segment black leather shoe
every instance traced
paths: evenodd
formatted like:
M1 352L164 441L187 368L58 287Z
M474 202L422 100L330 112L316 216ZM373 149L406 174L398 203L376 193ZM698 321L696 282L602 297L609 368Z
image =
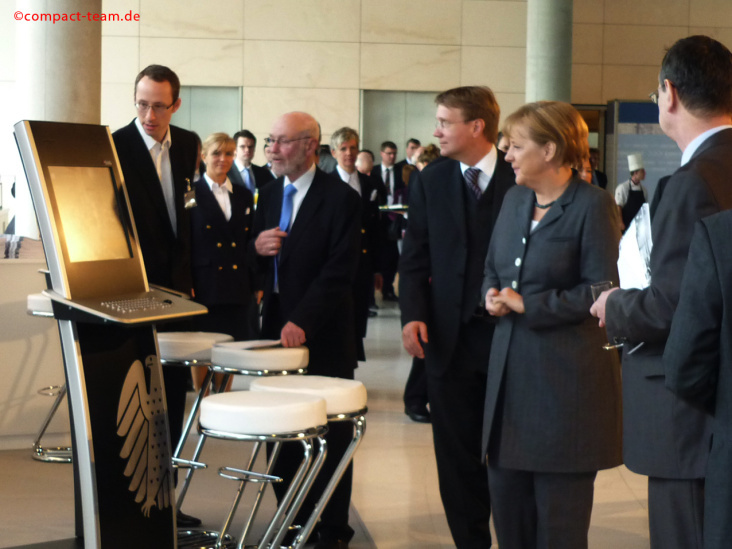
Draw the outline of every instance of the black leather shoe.
M179 510L178 510L176 514L176 520L178 528L187 528L200 526L202 522L199 518L186 514Z
M384 294L383 299L386 301L397 302L399 301L397 296L393 293L385 295Z
M405 412L412 421L420 423L431 423L431 419L430 414L426 406L405 406Z

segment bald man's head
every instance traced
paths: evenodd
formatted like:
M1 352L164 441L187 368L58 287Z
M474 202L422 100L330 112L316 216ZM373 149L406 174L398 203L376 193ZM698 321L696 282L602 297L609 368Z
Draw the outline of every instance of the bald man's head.
M273 171L279 176L286 176L290 181L294 181L304 174L315 163L319 137L319 129L317 121L309 114L302 112L290 112L279 117L274 123L269 137L271 141L270 147Z

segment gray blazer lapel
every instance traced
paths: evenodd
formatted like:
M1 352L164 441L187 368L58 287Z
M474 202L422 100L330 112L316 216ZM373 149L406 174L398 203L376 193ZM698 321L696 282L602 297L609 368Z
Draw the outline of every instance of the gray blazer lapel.
M578 180L574 179L570 183L568 187L560 197L555 202L544 216L536 227L535 232L540 230L550 225L558 220L564 213L566 206L572 202L578 185Z

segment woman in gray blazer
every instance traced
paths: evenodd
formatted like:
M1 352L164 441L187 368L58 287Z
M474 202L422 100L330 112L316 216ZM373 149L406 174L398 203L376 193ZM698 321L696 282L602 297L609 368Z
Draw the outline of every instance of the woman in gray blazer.
M589 313L592 300L590 284L610 280L617 284L616 264L620 234L614 221L615 205L610 194L579 179L572 171L588 153L588 128L577 111L567 103L539 102L523 106L507 119L503 130L511 142L506 158L512 164L518 185L508 191L496 224L486 260L483 289L489 314L499 317L494 336L488 372L483 443L487 454L493 515L500 549L557 548L586 548L596 472L621 464L621 399L618 354L602 350L607 336Z

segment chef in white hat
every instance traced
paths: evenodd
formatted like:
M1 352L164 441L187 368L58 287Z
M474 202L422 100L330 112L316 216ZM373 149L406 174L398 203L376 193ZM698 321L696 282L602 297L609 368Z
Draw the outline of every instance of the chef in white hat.
M615 191L615 200L621 212L623 224L627 228L632 220L645 202L647 202L647 192L641 183L645 178L646 173L643 164L643 158L641 153L637 153L628 155L628 162L630 174L630 179L618 185Z

